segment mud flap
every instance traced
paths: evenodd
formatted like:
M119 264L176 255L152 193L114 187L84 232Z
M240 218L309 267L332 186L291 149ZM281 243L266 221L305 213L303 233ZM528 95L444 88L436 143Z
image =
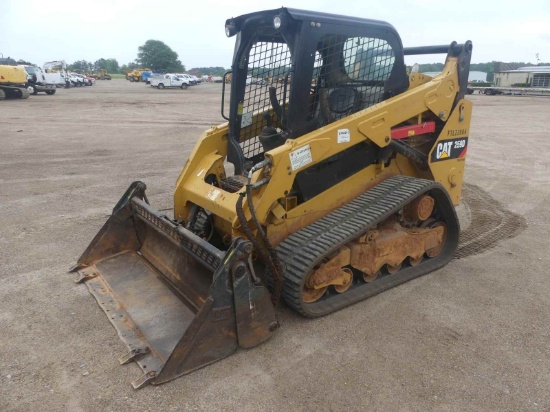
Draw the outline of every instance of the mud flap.
M128 348L128 353L120 358L121 364L137 362L144 374L132 383L136 389L149 384L160 384L212 363L233 353L239 346L246 348L255 346L269 338L277 328L278 324L268 291L255 276L251 263L252 243L237 237L227 252L222 252L191 232L151 208L146 201L145 186L142 182L134 182L115 207L111 216L78 261L74 270L78 273L78 281L86 284Z

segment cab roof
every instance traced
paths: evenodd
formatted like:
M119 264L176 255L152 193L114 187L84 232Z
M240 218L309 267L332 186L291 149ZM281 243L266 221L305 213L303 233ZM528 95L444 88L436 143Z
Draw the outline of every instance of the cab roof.
M364 26L390 31L396 33L396 29L390 24L384 21L334 14L282 7L278 9L267 10L246 14L226 20L226 25L234 25L238 32L247 22L264 18L272 18L278 15L286 15L297 21L305 21L319 23L326 23L343 25Z

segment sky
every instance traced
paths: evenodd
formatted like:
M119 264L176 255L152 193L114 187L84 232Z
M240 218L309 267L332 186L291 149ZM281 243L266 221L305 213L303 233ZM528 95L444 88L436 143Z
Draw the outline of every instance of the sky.
M162 40L175 51L186 68L217 66L230 67L235 38L226 38L224 28L226 19L255 11L278 8L282 6L388 21L398 30L404 46L440 45L472 40L474 45L472 63L493 61L537 63L536 53L542 62L550 62L550 0L500 1L488 0L384 0L380 1L354 0L298 0L285 2L266 0L259 1L245 0L202 0L194 2L137 0L89 0L84 2L61 0L0 0L0 52L6 57L26 60L41 65L46 61L61 60L71 63L77 60L95 61L100 58L116 58L121 65L135 60L139 46L149 39ZM444 55L406 57L406 64L443 62Z

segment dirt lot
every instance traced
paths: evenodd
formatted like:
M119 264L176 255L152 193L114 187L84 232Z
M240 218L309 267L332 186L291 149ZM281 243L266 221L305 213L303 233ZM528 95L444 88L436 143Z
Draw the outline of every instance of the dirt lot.
M220 84L205 84L186 90L157 90L118 79L91 87L59 91L55 96L37 95L28 100L0 102L0 410L80 411L111 410L426 410L550 410L550 296L548 240L550 225L550 140L548 136L549 98L471 95L475 108L467 165L465 198L459 212L465 233L459 258L440 270L322 319L306 320L282 306L279 315L283 328L269 342L251 350L240 350L231 357L165 385L134 391L129 383L141 373L136 365L119 366L117 360L126 348L85 286L74 284L67 270L94 236L129 183L139 179L147 182L150 202L159 209L171 208L173 184L201 130L220 122Z

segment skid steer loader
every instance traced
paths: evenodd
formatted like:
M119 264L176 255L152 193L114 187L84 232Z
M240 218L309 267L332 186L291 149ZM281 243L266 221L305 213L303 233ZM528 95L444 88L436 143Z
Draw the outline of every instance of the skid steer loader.
M460 200L472 107L465 97L473 43L404 48L393 25L380 21L284 8L253 13L226 20L226 36L237 36L232 66L228 114L224 111L225 85L222 94L222 115L228 122L203 132L177 181L174 196L174 216L162 214L149 204L144 183L134 181L113 209L113 213L77 262L78 282L85 282L130 350L119 362L137 362L144 373L132 385L160 384L221 359L239 348L250 348L268 339L279 327L274 307L281 296L292 309L308 317L322 316L444 266L452 257L458 244L459 226L454 207ZM446 54L444 70L434 78L418 73L407 73L404 55Z

